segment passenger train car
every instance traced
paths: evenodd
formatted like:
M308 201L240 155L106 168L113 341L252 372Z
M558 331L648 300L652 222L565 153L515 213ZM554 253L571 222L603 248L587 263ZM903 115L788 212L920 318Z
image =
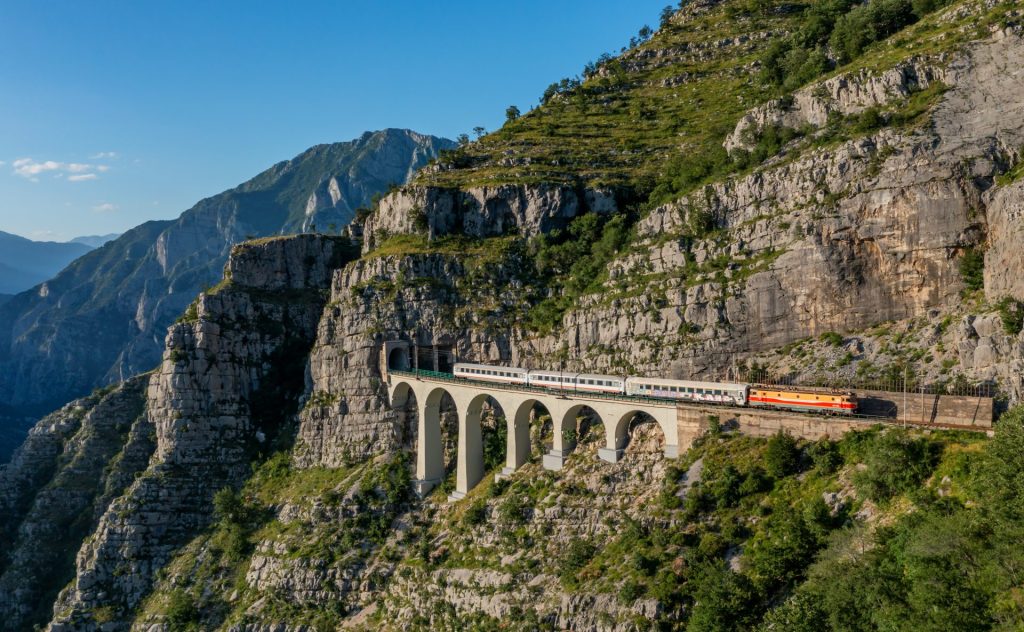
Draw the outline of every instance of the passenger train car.
M528 370L518 368L478 364L456 363L453 368L454 377L494 382L527 385Z
M626 379L626 389L625 394L632 396L639 396L702 402L720 403L741 406L747 405L749 386L745 384L690 381L650 378L631 377Z
M577 374L560 372L535 370L528 373L528 385L538 387L577 392L596 392L612 394L623 394L625 381L622 377L594 374Z
M856 397L851 393L826 393L764 387L741 383L692 381L639 377L621 377L608 375L573 373L544 370L531 370L493 365L456 363L453 372L456 378L534 387L566 392L585 392L660 399L770 408L799 411L813 411L851 415L855 413L858 405Z

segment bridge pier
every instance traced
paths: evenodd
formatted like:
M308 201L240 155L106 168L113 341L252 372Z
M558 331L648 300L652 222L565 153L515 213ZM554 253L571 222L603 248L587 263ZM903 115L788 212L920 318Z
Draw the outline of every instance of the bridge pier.
M506 415L507 434L506 464L496 476L496 480L509 476L529 461L531 451L530 440L529 416L532 408L532 400L518 402L517 408L511 411L503 409Z
M465 497L468 492L480 481L483 475L483 456L482 435L480 423L482 406L487 396L478 396L467 403L456 400L457 407L459 411L459 425L456 482L456 490L449 496L449 500L458 500Z
M416 475L414 482L414 489L419 496L424 496L444 479L443 449L441 442L440 413L440 400L444 392L440 389L436 389L428 395L417 400L418 404L418 437Z

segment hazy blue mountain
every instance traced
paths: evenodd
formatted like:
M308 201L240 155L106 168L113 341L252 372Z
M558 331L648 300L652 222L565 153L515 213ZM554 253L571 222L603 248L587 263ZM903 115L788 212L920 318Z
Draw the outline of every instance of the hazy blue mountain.
M217 283L232 245L248 238L299 232L310 228L339 230L375 195L404 182L440 150L454 146L453 141L404 130L391 129L364 134L353 141L315 146L290 160L280 162L242 185L201 201L175 220L146 222L84 256L33 291L21 293L0 306L0 405L9 405L19 414L40 415L100 385L151 369L158 363L166 329L204 287Z
M12 298L12 295L6 294L0 294L0 305L1 305L5 303Z
M74 260L93 249L90 245L78 243L38 242L12 234L0 231L0 294L14 294L24 291L52 277Z
M110 233L112 234L102 235L82 236L71 239L69 243L74 243L86 245L92 248L98 248L119 237L120 233Z

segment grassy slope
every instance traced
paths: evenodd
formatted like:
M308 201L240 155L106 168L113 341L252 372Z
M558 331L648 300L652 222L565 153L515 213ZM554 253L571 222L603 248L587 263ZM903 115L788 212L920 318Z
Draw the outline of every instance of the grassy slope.
M581 89L568 96L558 97L466 147L465 156L474 166L448 171L422 171L414 183L450 186L519 182L580 182L592 185L636 186L638 182L658 178L663 163L674 156L705 150L708 144L719 143L743 112L769 96L754 80L750 65L767 43L767 35L784 30L794 22L792 16L776 10L783 2L768 2L764 11L747 12L742 2L700 4L707 8L687 9L643 44L605 65L606 71L585 81ZM497 164L510 153L519 165L505 166Z

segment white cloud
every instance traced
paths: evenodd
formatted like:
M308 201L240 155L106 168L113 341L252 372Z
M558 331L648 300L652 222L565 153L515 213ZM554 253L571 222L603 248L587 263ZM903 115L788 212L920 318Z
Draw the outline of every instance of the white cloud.
M108 213L115 212L119 208L114 204L107 202L105 202L92 207L92 211L99 213Z
M107 165L101 164L72 162L68 163L50 160L42 161L37 161L31 158L19 158L11 163L15 174L37 183L40 174L53 172L56 178L69 173L68 180L72 182L78 182L96 179L98 173L106 172L111 168Z
M89 157L93 160L112 159L117 158L118 155L117 152L111 151L106 152L99 152Z

